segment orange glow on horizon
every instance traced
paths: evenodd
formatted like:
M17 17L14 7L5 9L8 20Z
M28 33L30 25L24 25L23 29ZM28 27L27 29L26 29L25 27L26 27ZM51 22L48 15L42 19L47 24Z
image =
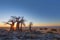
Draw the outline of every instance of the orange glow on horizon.
M59 24L55 24L51 23L52 24L48 23L50 24L44 24L38 23L40 24L37 23L32 26L60 26L60 22Z
M60 26L60 24L46 24L37 23L33 24L33 26ZM0 23L0 27L10 27L10 25L2 23ZM29 26L29 24L26 24L26 26ZM13 26L16 27L16 24Z
M11 26L3 23L0 23L0 27L8 27Z

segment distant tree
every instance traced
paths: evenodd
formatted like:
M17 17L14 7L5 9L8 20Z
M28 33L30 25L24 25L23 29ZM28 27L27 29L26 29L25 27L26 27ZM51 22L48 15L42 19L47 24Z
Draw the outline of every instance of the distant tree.
M44 28L46 30L49 28Z
M57 32L57 29L51 29L51 31L53 31Z
M29 25L29 30L32 31L31 29L33 24L31 21Z
M43 28L40 28L40 30L43 30Z

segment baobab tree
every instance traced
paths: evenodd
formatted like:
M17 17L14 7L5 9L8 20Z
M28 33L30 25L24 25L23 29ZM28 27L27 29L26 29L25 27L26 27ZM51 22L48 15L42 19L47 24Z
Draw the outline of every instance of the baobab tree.
M20 21L20 17L12 16L16 21L17 22L16 25L16 31L19 31L19 27Z
M17 17L16 20L17 24L16 25L16 30L19 31L20 29L19 28L20 20L19 22L20 17Z
M11 27L10 26L10 31L13 31L14 29L15 20L14 19L10 19L7 23L6 21L5 23L10 25Z
M25 23L25 20L23 18L25 17L20 17L12 16L16 21L17 22L16 26L16 30L18 30L18 31L21 30L22 32L22 25L26 26L25 25L24 21ZM19 29L19 24L21 24L21 28Z
M11 26L10 30L14 30L14 27L13 27L16 21L16 31L19 31L21 29L22 32L22 25L26 26L25 25L24 21L25 22L26 21L22 18L24 17L21 17L11 16L11 20L10 20L7 22L5 23L11 25ZM19 30L19 24L21 24L21 28Z
M20 31L21 30L22 32L22 26L24 25L25 27L25 22L24 24L25 20L23 18L25 17L22 17L20 21L21 25Z
M29 30L32 31L31 29L33 24L31 21L29 25Z

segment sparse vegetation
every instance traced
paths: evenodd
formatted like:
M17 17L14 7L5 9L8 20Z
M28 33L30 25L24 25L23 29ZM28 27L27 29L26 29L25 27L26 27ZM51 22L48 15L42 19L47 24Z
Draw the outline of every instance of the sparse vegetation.
M0 29L0 40L27 40L27 39L36 39L36 40L39 39L39 40L60 40L60 34L58 35L57 34L53 33L53 31L57 31L56 29L52 29L51 31L48 31L47 33L42 33L41 31L32 30L32 25L34 24L31 21L29 25L29 30L26 31L22 31L23 29L22 29L22 25L24 25L25 26L25 19L23 17L16 17L16 16L12 16L11 19L8 22L5 22L6 24L9 24L11 27L10 27L10 30L8 31L3 29ZM41 28L39 30L45 30L46 31L48 28ZM14 25L15 23L18 23L16 24L16 30L14 31ZM19 27L19 25L21 26ZM12 31L12 32L9 32ZM21 24L21 25L20 24ZM57 35L57 36L56 36Z

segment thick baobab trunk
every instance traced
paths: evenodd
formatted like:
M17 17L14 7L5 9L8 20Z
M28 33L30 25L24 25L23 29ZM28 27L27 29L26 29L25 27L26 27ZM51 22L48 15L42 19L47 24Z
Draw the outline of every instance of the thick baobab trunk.
M16 29L16 31L19 31L19 22L17 22Z
M32 22L30 22L29 26L29 30L32 31L31 29L32 27Z
M22 33L22 22L21 24L21 28L20 29Z
M13 24L11 24L7 22L5 23L10 25L10 31L14 31L14 22L11 23Z
M17 17L16 20L17 24L16 25L16 31L19 31L19 24L20 22L19 21L20 17Z
M14 22L11 24L10 31L14 31Z

